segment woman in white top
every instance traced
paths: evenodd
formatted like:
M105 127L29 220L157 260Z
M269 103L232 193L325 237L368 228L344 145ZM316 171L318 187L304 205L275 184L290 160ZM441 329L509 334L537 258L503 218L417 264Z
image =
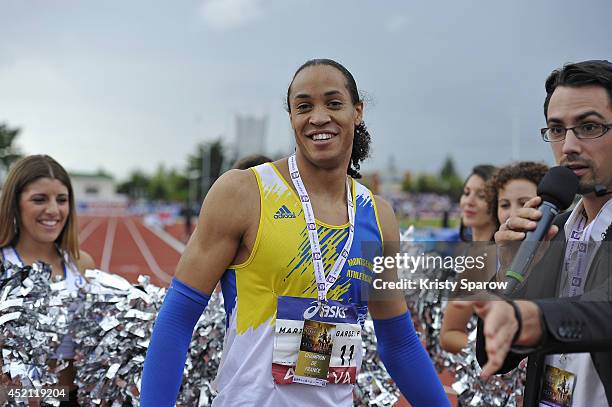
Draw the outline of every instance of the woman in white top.
M75 204L72 186L67 172L57 161L46 155L32 155L19 160L11 168L2 189L0 197L0 256L4 260L23 266L42 261L52 266L52 275L66 280L66 284L69 289L77 290L85 281L81 274L82 270L95 268L94 262L89 254L79 250L77 218L75 212ZM62 406L76 406L74 378L76 373L71 361L69 368L62 370L59 374L59 384L71 387L71 402L62 402ZM74 358L74 344L70 336L66 336L56 351L56 357L66 360ZM55 364L55 359L50 364Z

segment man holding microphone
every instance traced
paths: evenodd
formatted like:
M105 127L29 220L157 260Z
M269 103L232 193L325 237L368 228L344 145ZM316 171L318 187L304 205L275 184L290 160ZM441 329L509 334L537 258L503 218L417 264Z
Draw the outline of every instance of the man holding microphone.
M556 216L544 240L550 240L537 254L529 273L513 293L513 298L525 298L517 301L467 301L463 306L473 306L480 319L477 351L483 377L513 370L523 358L528 357L524 406L577 406L602 407L612 405L612 252L609 247L612 236L612 96L612 62L595 60L569 64L551 73L546 82L547 95L543 106L548 127L541 130L543 140L550 143L557 163L570 169L579 178L579 192L582 198L572 211ZM500 247L501 264L498 279L506 279L508 243L524 240L526 233L535 230L542 213L537 209L543 201L539 196L530 200L520 212L501 226L494 238Z

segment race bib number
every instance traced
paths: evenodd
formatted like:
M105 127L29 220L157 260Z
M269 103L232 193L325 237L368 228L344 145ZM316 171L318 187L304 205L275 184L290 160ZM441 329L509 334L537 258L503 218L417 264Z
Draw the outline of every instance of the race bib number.
M357 368L361 363L362 355L361 326L358 322L358 315L355 306L330 300L322 304L313 299L293 297L279 297L275 330L272 371L274 381L278 384L286 384L299 383L319 385L334 384L354 384L356 380Z

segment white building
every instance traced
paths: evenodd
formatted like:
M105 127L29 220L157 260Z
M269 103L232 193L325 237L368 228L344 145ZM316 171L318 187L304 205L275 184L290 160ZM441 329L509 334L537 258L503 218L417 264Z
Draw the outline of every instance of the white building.
M119 211L124 211L127 207L127 198L116 193L116 184L114 180L111 176L103 174L70 173L76 203L79 213L102 213L106 214Z
M241 158L247 155L254 154L266 154L265 136L267 131L267 122L268 120L266 116L260 118L258 117L247 115L236 115L236 154L237 158Z
M382 171L380 175L380 193L386 196L394 196L401 193L403 173L399 171L396 164L396 160L394 155L390 155L387 162L387 167Z

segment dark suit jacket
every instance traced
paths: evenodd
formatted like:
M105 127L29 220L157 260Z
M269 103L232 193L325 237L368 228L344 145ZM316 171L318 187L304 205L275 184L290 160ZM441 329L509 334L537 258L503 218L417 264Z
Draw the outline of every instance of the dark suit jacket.
M554 222L560 229L544 256L533 268L526 280L515 292L514 299L532 299L539 307L543 315L546 332L541 344L537 348L529 349L512 348L498 373L505 373L515 368L521 360L528 356L527 375L524 402L525 407L538 405L544 370L545 358L546 354L589 352L604 387L608 403L612 406L612 256L610 248L612 241L602 242L589 268L584 294L578 297L556 298L556 291L559 286L566 245L564 229L564 225L570 214L569 212L558 216ZM478 321L477 358L482 367L487 361L481 319Z

